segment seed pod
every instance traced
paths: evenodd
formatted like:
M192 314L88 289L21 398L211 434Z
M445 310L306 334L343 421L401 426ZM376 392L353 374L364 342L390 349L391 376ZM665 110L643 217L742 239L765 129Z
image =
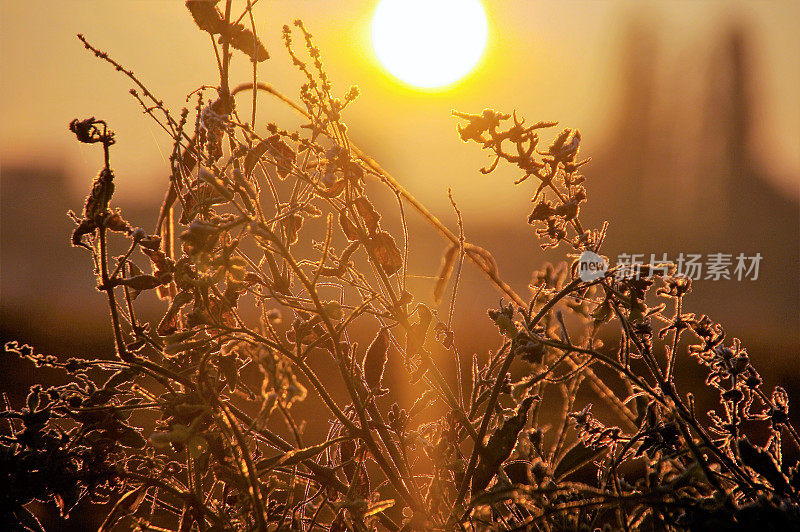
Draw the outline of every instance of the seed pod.
M459 247L452 245L447 248L442 258L440 271L434 289L433 297L436 304L440 303L448 281L451 275L458 256L456 252L459 250Z

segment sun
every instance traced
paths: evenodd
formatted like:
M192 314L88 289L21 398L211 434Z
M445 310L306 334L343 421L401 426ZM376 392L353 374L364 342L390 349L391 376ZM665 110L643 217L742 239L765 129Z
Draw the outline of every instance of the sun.
M408 84L422 88L435 88L448 85L462 78L472 70L481 58L487 41L488 27L486 16L480 0L381 0L374 14L372 25L372 40L375 52L382 65L392 74Z

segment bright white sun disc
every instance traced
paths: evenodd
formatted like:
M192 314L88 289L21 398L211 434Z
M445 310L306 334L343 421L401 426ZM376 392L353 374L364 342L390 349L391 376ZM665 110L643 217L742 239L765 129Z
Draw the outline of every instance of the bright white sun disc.
M374 14L372 25L372 41L378 59L389 72L406 83L423 88L436 88L455 82L470 72L480 59L486 43L488 30L486 16L480 0L381 0Z

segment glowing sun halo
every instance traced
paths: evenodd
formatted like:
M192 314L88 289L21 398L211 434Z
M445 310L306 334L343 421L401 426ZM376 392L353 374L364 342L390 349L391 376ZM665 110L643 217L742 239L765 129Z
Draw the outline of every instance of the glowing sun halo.
M381 0L374 14L372 25L372 40L376 55L385 68L395 76L408 84L423 88L436 88L455 82L470 72L480 59L486 43L488 30L486 16L480 0Z

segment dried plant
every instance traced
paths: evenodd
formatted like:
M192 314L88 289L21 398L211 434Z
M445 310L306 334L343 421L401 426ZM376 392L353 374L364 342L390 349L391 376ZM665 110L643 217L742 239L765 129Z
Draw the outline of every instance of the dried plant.
M587 197L577 129L551 134L555 122L526 123L522 118L487 109L479 114L456 113L460 138L492 153L488 174L501 163L518 167L522 182L536 184L529 221L544 248L566 246L571 262L534 271L530 298L524 299L501 280L490 253L465 241L460 211L458 234L446 228L385 171L351 142L341 114L359 95L355 86L337 98L310 35L300 21L284 29L284 46L304 78L297 104L257 78L258 64L269 57L257 34L250 0L237 16L232 2L186 1L197 27L211 35L220 73L219 85L190 93L196 105L175 115L128 70L79 35L86 48L129 77L136 87L130 93L173 140L169 185L153 234L128 222L112 204L114 134L102 119L74 120L69 127L80 142L102 145L105 160L77 223L71 242L90 251L100 291L107 296L116 350L114 358L60 359L12 342L5 349L41 367L58 368L70 376L68 385L31 388L25 406L1 412L7 426L0 442L3 475L2 518L32 531L42 528L27 506L33 499L56 503L64 516L83 498L104 504L103 530L436 530L747 529L765 521L782 530L800 526L800 469L783 458L783 443L797 449L799 435L789 421L787 394L779 388L767 392L744 347L708 317L683 310L691 282L664 264L644 265L636 278L613 269L587 283L578 276L576 257L587 251L600 254L607 228L585 229L579 211ZM442 360L459 360L450 320L464 260L480 268L509 302L487 312L500 334L487 360L473 357L471 367L453 377L441 369ZM406 228L404 204L419 212L448 242L434 296L441 300L453 278L449 315L417 302L406 288L409 234L393 235L382 226L384 216L398 216ZM699 364L708 371L707 385L719 392L719 405L707 413L695 410L694 397L676 383L675 365ZM296 132L257 122L258 96L276 97L296 110L307 122ZM143 322L135 310L138 295L154 290L167 309L158 323ZM398 197L398 214L378 210L365 191L368 180L378 180ZM231 89L228 67L235 49L253 62L253 80ZM390 403L385 394L414 384L427 390L409 404ZM297 416L297 404L317 400L327 415ZM387 360L402 360L403 377L383 378ZM124 240L127 252L110 257L110 238ZM241 116L236 97L251 96L251 115ZM364 348L354 338L372 337Z

